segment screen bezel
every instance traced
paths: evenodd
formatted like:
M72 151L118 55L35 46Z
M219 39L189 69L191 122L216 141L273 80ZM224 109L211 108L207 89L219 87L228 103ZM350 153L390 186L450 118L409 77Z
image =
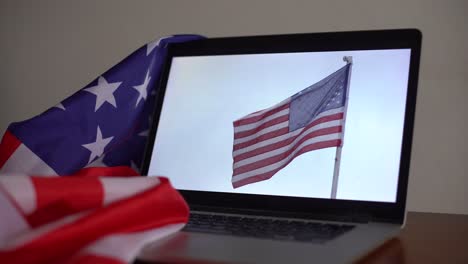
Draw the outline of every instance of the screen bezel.
M169 44L168 50L160 80L155 83L156 101L153 116L153 123L150 131L144 159L142 166L142 175L147 175L149 167L171 65L172 58L180 56L195 56L251 54L332 51L361 50L403 49L411 49L408 85L398 183L395 203L297 197L246 194L180 190L183 196L191 207L201 206L208 207L222 211L223 209L263 211L277 214L310 216L323 215L330 219L341 220L354 216L358 217L365 216L370 221L374 220L400 224L404 221L414 122L422 33L416 29L400 29L397 30L359 31L349 32L315 33L260 36L232 37L205 39L182 43Z

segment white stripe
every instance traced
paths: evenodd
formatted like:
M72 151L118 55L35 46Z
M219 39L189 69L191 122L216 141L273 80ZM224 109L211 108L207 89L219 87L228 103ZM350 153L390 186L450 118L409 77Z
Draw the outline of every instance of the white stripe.
M0 184L7 193L13 198L24 214L28 215L32 213L37 207L37 203L36 192L30 177L26 176L16 175L3 175L3 177L0 177Z
M304 134L294 140L292 144L289 144L283 147L275 149L271 151L260 154L243 160L241 160L233 164L233 168L236 169L242 166L246 165L262 160L275 156L288 151L294 148L294 143L296 143L301 139L307 135L305 134ZM328 141L330 136L330 135L334 135L337 134L338 133L333 133L333 134L329 134L316 137L309 139L300 144L299 146L301 146L306 142L311 142L306 145L310 144L323 141Z
M294 137L301 133L304 129L305 128L301 128L294 131L290 133L286 134L273 138L259 142L241 149L235 150L233 153L233 157L235 157L239 155L253 150L259 148L285 140L289 138ZM312 127L311 127L307 130L291 144L293 144L299 140L308 134L315 131L326 128L338 126L342 125L343 120L335 120L327 122L318 124Z
M234 140L233 144L235 145L249 141L267 133L289 126L289 120L274 126L269 127L256 133L249 136L244 137L240 138ZM325 116L331 115L339 113L343 113L344 107L339 107L341 108L332 109L321 113L314 118L314 120L321 118Z
M33 152L27 147L22 143L9 158L4 165L0 170L1 173L20 173L37 175L50 176L54 176L58 174L40 158Z
M234 122L239 121L243 119L244 119L261 115L266 112L272 110L272 109L280 107L290 102L290 98L287 99L273 106L260 111L255 113L249 114L245 116L234 121Z
M239 126L235 126L234 129L234 133L236 133L250 130L255 129L267 122L281 116L288 115L289 113L289 108L287 108L267 117L262 119L258 121L257 122Z
M273 164L243 173L242 174L234 175L232 179L232 182L236 182L256 175L272 171L279 168L285 164L289 161L290 161L293 156L304 147L311 144L326 140L333 140L340 139L341 137L341 133L334 133L336 134L332 134L324 136L322 136L319 141L318 138L313 138L306 141L301 144L287 157Z
M0 191L0 210L1 214L0 227L0 249L4 248L19 234L25 231L31 229L16 207L12 203L11 201L1 189Z
M234 140L234 145L236 145L256 138L270 132L278 130L282 128L290 126L289 125L289 121L285 121L285 122L280 123L266 128L261 130L258 132L249 136L244 137L240 138Z
M6 241L2 241L3 227L8 227L7 232L12 233L11 230L20 230L17 228L21 228L24 230L21 219L20 219L14 214L8 208L4 208L1 198L2 194L0 190L0 212L2 212L2 217L0 227L0 249L5 250L10 250L29 243L46 234L67 225L71 225L74 222L86 216L95 211L95 210L80 212L40 226L33 229L28 232L24 232L19 235L16 233L12 236L8 236ZM131 181L121 181L119 185L123 185L123 188L129 187L130 191L125 190L125 194L141 192L158 184L160 179L153 177L151 178L139 178L137 183L131 183ZM121 191L113 188L117 185L117 181L108 181L111 179L101 179L105 192L105 197L107 196L107 202L114 200L120 199L122 195L118 195L113 192ZM19 227L7 225L10 223L18 225ZM4 212L8 218L3 217ZM181 226L177 230L183 227L183 223ZM123 180L132 180L131 178Z
M335 114L340 113L342 113L344 111L344 107L339 107L341 108L337 108L329 110L322 112L315 117L315 119L316 119L326 116Z
M172 234L182 229L185 224L173 224L142 232L138 232L126 234L115 234L104 237L98 240L79 253L84 255L91 254L99 256L103 256L116 259L125 263L129 263L135 259L137 255L146 244L159 240Z
M147 190L161 183L158 177L142 177L118 178L106 177L102 177L98 180L100 180L103 187L104 193L104 205L107 205L118 200L124 199Z

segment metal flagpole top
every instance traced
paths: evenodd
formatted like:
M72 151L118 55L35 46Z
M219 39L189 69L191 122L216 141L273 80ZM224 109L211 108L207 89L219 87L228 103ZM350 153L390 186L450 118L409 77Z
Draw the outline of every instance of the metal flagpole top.
M332 199L336 199L337 197L337 192L339 177L340 166L341 160L342 150L342 146L338 146L336 149L335 160L334 172L332 181L331 198ZM348 78L346 79L348 80L347 87L349 88L351 72L352 62L353 61L352 56L344 56L343 59L347 64L351 64L349 66ZM344 114L342 128L342 135L344 135L344 128L346 120L347 107L347 103L348 97L347 95L344 109L345 107Z
M350 64L354 61L353 60L352 56L344 56L343 59L343 61L348 62L346 63Z

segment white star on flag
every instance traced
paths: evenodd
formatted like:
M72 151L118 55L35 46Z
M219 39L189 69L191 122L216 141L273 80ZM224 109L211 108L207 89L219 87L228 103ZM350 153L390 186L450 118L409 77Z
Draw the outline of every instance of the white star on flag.
M147 96L147 87L151 78L149 75L149 70L147 73L144 81L143 84L135 86L132 87L137 90L139 93L139 95L137 99L135 107L139 106L138 105L138 104L142 98L145 100L146 100Z
M97 133L96 140L95 142L82 145L84 147L90 151L91 151L90 157L88 163L88 164L92 162L94 158L101 156L104 152L105 147L106 147L113 138L114 137L102 138L102 134L100 129L98 125L97 129Z
M63 110L66 110L63 104L61 103L58 104L53 107L56 108Z
M91 93L95 95L96 95L96 99L95 112L106 102L117 108L115 98L113 94L118 87L122 84L122 82L110 83L108 83L106 79L102 76L100 76L98 80L98 84L95 86L84 89L84 91Z
M85 168L92 167L108 167L104 162L105 154L102 155L97 159L85 166Z
M147 48L146 55L148 56L154 49L156 47L160 44L160 41L167 38L171 38L173 36L166 36L168 37L164 37L157 40L155 40L147 44Z

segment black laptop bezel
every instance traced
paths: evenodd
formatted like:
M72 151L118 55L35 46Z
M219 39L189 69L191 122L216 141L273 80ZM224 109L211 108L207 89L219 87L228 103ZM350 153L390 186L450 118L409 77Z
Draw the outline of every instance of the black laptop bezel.
M290 216L311 217L323 216L331 220L345 220L351 217L356 218L364 217L367 221L381 221L400 224L404 221L414 122L422 33L416 29L400 29L398 30L385 30L321 33L236 37L217 38L200 40L184 43L170 44L160 80L154 88L158 91L153 116L153 123L150 131L145 155L142 167L142 175L147 175L150 162L170 69L173 57L184 56L193 56L266 53L299 52L392 49L411 49L411 53L402 146L398 183L395 203L344 200L244 194L179 190L192 209L202 207L221 212L230 211L238 211Z

